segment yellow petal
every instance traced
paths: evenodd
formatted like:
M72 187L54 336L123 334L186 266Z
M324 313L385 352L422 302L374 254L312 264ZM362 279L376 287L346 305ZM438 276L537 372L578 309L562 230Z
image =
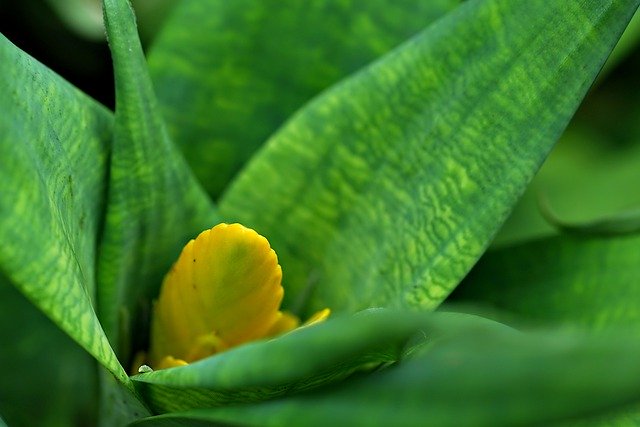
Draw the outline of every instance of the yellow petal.
M174 367L185 366L189 364L183 360L174 358L175 357L169 356L164 356L157 364L156 370L157 369L166 369Z
M185 359L191 361L198 360L208 356L225 350L229 348L228 344L226 343L219 337L213 333L212 333L198 337L192 346Z
M270 331L266 332L268 337L274 337L294 330L300 327L301 328L314 325L322 322L328 318L331 312L330 308L326 308L315 313L306 321L300 326L300 320L293 314L286 312L282 312L281 315L272 327Z
M286 312L281 312L280 315L269 331L266 334L267 337L271 337L279 335L290 331L296 328L300 325L300 320L294 315L290 313Z
M325 308L313 314L302 326L303 327L309 326L322 322L328 318L331 312L330 308Z
M239 224L219 224L188 243L163 281L159 298L154 307L150 356L150 362L154 369L167 356L189 362L248 341L263 338L281 316L279 309L283 294L281 283L282 274L276 255L265 238L254 231Z

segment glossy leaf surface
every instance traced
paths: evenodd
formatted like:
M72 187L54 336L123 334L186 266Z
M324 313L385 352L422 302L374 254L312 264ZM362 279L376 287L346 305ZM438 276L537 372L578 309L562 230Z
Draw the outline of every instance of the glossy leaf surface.
M587 1L564 3L494 0L468 2L371 66L321 95L290 120L256 157L222 199L221 209L226 219L243 223L264 233L278 254L285 273L285 308L308 312L326 306L339 310L353 311L368 306L416 307L430 310L440 303L477 260L563 130L639 3Z
M0 163L0 181L3 185L0 197L0 269L23 294L84 348L124 382L128 380L113 352L94 311L93 302L95 294L95 261L98 227L103 206L108 145L111 134L112 116L109 112L13 45L0 35L0 109Z
M384 0L309 0L302 2L294 0L182 0L151 49L149 58L150 70L170 133L183 152L203 186L215 197L219 196L231 179L264 141L297 109L317 93L401 43L459 4L461 0L400 1Z
M351 316L328 320L324 323L299 329L272 340L251 343L205 359L184 367L157 371L133 377L139 391L158 412L182 410L190 408L217 406L266 400L275 397L292 394L342 380L356 372L370 370L384 363L398 360L403 349L412 338L424 336L431 341L446 336L455 335L459 329L475 327L478 333L494 328L507 332L511 330L500 324L461 314L440 314L434 318L406 313L395 313L384 310L376 310Z
M134 424L141 426L200 426L209 425L274 426L303 424L309 426L324 426L337 423L355 426L483 426L554 425L587 418L599 413L618 410L640 398L640 346L636 333L616 334L601 337L555 332L520 334L488 329L481 333L470 327L466 333L435 343L392 367L311 393L258 404L194 410L151 418Z

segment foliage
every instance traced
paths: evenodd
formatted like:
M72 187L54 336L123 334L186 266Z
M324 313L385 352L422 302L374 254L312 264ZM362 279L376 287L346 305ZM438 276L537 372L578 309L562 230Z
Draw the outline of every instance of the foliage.
M116 106L112 112L0 35L0 241L0 360L6 372L0 378L0 424L17 425L325 425L336 420L351 425L490 425L637 422L634 406L640 400L639 247L637 205L639 105L629 88L614 82L634 65L623 57L633 53L640 26L633 17L640 0L552 2L540 0L403 1L183 0L173 8L145 58L129 0L103 0L104 22L114 68ZM328 306L335 313L330 320L271 339L252 342L178 368L128 375L139 352L148 350L150 314L163 277L188 239L222 221L239 222L266 236L278 255L284 275L284 308L302 317ZM80 0L55 3L67 21L81 31L83 20L68 14ZM569 125L610 54L605 73ZM631 20L618 49L613 49Z

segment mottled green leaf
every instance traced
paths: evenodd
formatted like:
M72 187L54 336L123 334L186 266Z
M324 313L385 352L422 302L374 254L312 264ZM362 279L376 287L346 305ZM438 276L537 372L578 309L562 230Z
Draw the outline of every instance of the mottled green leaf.
M2 371L0 378L0 413L10 425L54 427L89 425L95 423L97 389L95 360L82 348L73 341L12 286L6 279L0 276L0 364Z
M401 1L383 0L233 0L183 0L166 25L150 52L149 61L152 78L171 133L205 188L216 198L239 169L268 136L308 99L346 75L358 69L413 35L439 17L459 4L460 0Z
M3 187L0 195L0 269L22 293L67 333L123 382L128 381L96 317L92 303L95 292L95 265L96 241L103 203L108 142L111 135L112 117L109 112L0 36L0 156L0 181Z
M475 330L434 344L429 349L387 369L311 393L257 404L195 410L161 416L138 422L138 426L223 425L256 426L277 426L290 425L321 426L336 424L354 426L486 426L545 425L595 416L615 410L640 399L640 343L637 333L620 333L599 337L563 332L516 334L487 329L482 334Z
M315 99L276 134L239 177L220 203L223 215L259 230L272 242L285 272L285 307L310 310L326 306L339 311L379 305L428 308L437 306L477 260L568 122L638 4L638 0L614 3L591 0L562 3L539 1L486 0L468 2L368 68Z
M430 316L374 310L356 315L329 320L322 324L300 329L275 339L248 344L202 360L185 367L156 371L133 377L138 390L157 413L259 401L292 394L342 380L356 372L376 368L381 364L398 360L403 349L413 336L424 335L431 341L445 335L453 335L461 326L476 325L480 333L486 328L510 329L500 324L461 314L442 314Z
M472 302L478 304L489 304L497 308L515 313L526 319L542 322L559 322L584 325L597 330L622 324L640 327L640 308L637 303L640 297L640 234L630 236L594 237L564 235L502 248L486 254L452 296L452 300Z
M136 29L134 16L128 0L105 0L105 22L114 64L116 87L116 107L106 220L99 260L99 311L104 327L123 361L128 364L132 328L140 334L135 351L145 347L146 331L143 322L148 318L150 299L156 295L163 276L177 257L182 246L199 232L215 224L217 219L213 206L191 174L184 160L169 139L165 126L159 114Z

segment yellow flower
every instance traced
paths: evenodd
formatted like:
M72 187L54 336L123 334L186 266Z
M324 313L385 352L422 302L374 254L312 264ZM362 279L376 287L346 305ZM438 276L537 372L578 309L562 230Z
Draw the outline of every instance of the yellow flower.
M300 325L300 321L291 314L279 310L284 292L281 284L282 272L275 252L271 248L267 239L250 229L239 224L219 224L187 243L178 259L164 279L159 297L153 309L149 362L152 368L161 369L184 365L250 341L270 337L293 330ZM325 309L315 314L305 325L324 320L329 314L329 310Z

